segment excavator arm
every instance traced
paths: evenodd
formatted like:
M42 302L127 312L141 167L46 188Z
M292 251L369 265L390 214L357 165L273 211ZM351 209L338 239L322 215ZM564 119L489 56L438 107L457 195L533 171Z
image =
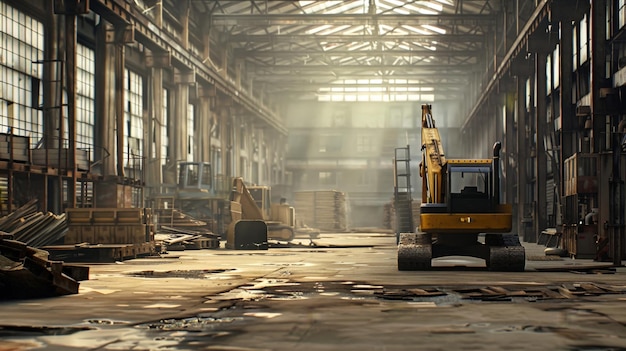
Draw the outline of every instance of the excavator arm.
M422 147L423 157L420 166L420 175L422 178L422 203L441 203L445 202L445 173L446 161L440 136L431 112L431 105L422 105Z

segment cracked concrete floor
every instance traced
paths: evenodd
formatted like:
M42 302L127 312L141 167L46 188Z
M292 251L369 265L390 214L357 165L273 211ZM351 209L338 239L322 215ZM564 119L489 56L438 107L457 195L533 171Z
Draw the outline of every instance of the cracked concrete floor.
M283 248L264 251L235 251L223 249L172 252L159 258L143 258L116 263L90 265L90 280L81 282L79 294L38 300L5 301L0 303L0 350L395 350L582 350L626 350L626 270L587 260L528 260L525 273L486 272L483 260L461 257L437 259L431 272L399 272L396 267L395 237L388 234L362 233L321 234L317 242L343 246L339 248L317 247ZM528 258L541 257L543 247L525 243Z

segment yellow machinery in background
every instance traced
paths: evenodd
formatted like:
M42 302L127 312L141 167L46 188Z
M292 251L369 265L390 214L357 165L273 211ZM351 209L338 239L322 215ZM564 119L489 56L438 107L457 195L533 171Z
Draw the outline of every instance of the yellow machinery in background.
M269 239L283 241L290 241L294 239L295 234L294 230L295 224L295 208L285 203L271 203L271 187L267 186L249 186L248 189L257 206L261 211L263 218L268 226L268 233Z
M267 248L267 240L292 241L294 236L295 210L287 204L270 204L270 188L265 186L256 186L246 187L243 178L233 178L233 185L231 195L231 221L227 231L227 248L242 249Z
M475 257L485 259L487 267L491 270L508 271L523 271L525 267L525 252L516 234L508 234L512 226L512 209L510 205L500 203L500 173L499 156L501 145L499 141L494 144L493 159L446 159L443 150L439 133L431 112L431 105L422 105L422 160L420 164L420 176L422 180L422 202L420 206L420 225L416 233L400 233L398 248L398 270L413 270L430 269L432 258L456 255ZM485 233L484 243L479 242L478 235Z

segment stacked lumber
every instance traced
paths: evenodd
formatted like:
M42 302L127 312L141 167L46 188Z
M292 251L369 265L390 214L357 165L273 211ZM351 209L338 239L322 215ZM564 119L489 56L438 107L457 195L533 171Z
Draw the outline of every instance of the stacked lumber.
M213 233L209 228L206 222L198 220L189 215L174 209L157 209L157 214L159 226L158 232L155 236L155 241L160 242L163 249L171 251L178 251L188 249L208 249L219 248L220 235Z
M347 221L348 217L347 212L347 203L345 193L333 190L325 191L303 191L295 193L295 205L299 219L303 223L308 226L331 231L346 231L348 226Z
M33 199L26 204L10 214L0 218L0 231L7 233L15 240L22 242L32 247L42 247L53 243L61 239L67 231L67 224L65 214L57 215L49 213L37 212L37 200Z
M60 261L48 261L48 252L43 250L31 247L19 241L7 239L0 237L0 299L21 299L46 297L78 293L79 281L89 279L89 267L67 265Z
M220 244L220 236L209 231L198 228L191 230L184 228L178 228L165 226L161 226L161 228L155 236L155 241L160 243L163 251L178 251L190 249L192 250L203 249L212 249L219 248Z

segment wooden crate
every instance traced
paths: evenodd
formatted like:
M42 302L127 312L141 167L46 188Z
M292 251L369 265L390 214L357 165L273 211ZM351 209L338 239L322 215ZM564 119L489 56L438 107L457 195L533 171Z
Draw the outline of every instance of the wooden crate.
M5 160L19 162L30 163L30 138L24 136L12 135L4 133L0 133L0 159Z
M47 149L35 149L31 150L32 164L39 165L62 169L68 169L73 168L74 165L69 161L69 149L60 149L51 148ZM76 166L78 170L87 171L90 169L89 152L85 150L76 149Z
M146 212L144 208L70 208L66 210L69 225L90 223L97 224L114 224L118 223L127 224L145 224L152 220L151 213L150 211Z
M140 208L127 208L123 209L116 209L116 217L117 223L132 224L142 224L144 218L144 209Z
M76 208L68 208L66 211L66 216L68 225L79 224L91 223L92 219L91 218L91 213L90 209Z

